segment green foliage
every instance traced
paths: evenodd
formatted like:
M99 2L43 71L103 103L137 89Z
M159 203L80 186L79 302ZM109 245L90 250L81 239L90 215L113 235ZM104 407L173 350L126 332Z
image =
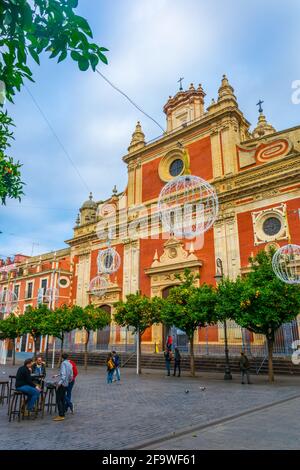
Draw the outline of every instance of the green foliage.
M50 58L56 58L57 62L61 62L69 56L77 63L79 70L84 71L90 68L95 71L99 62L108 63L104 53L108 50L89 40L93 38L91 29L86 19L76 14L75 10L78 5L78 0L1 0L0 5L0 81L4 82L6 98L12 102L16 91L20 92L25 80L34 81L29 62L30 57L38 64L40 64L40 55L44 52L48 53ZM3 205L8 197L21 199L23 184L20 178L20 163L14 163L12 158L6 156L6 150L9 145L8 140L13 136L8 127L12 125L12 121L0 110L0 197Z
M0 339L2 340L7 339L11 339L13 340L18 337L22 335L22 329L20 324L19 317L13 313L9 313L11 314L4 319L5 320L0 320Z
M46 320L45 329L46 329L45 334L53 336L63 341L65 333L69 332L77 328L78 319L82 310L80 307L74 306L75 307L70 307L66 305L62 305L49 313Z
M22 335L29 333L33 337L34 341L39 337L45 333L48 317L50 312L47 306L43 304L36 307L28 306L23 314L19 316L19 321L20 331Z
M40 64L39 56L44 51L49 54L49 58L56 58L59 63L69 56L76 61L80 70L87 70L90 66L94 71L100 60L107 64L107 59L104 53L108 50L90 41L93 36L91 29L86 19L78 15L74 11L78 5L78 1L70 0L2 0L0 6L0 79L4 81L6 88L6 96L11 102L16 91L20 91L24 78L33 81L31 70L27 63L28 57L31 56L36 63Z
M251 271L242 282L243 287L241 291L239 308L237 308L234 317L235 321L240 325L256 333L260 333L266 335L268 339L273 340L275 331L284 323L292 320L300 313L300 287L297 285L290 285L283 282L276 276L272 268L272 257L275 251L260 251L255 258L250 258L251 267Z
M100 308L96 307L92 305L89 305L82 309L80 313L77 317L76 324L76 328L85 330L88 332L92 331L96 331L104 328L109 325L111 320L110 316L107 312Z
M171 289L170 293L163 305L161 316L163 322L169 326L173 325L185 332L190 339L192 338L196 329L216 322L217 318L215 313L216 297L215 289L211 286L206 284L202 284L198 287L195 286L195 281L197 277L191 274L189 270L185 270L183 279L179 277L182 282L182 284Z
M161 321L160 314L160 310L162 303L162 299L155 297L151 299L146 296L138 294L130 294L126 296L126 302L121 301L115 304L116 311L114 318L117 324L124 327L133 327L135 333L139 331L142 335L146 329L152 325Z
M244 280L239 277L234 281L228 278L224 278L217 288L216 293L216 306L215 308L217 317L219 321L223 321L227 319L235 319L240 311L240 307L241 301L244 285Z
M9 129L14 125L11 118L6 113L0 112L0 199L3 205L5 203L7 198L19 199L23 193L22 189L24 184L21 180L20 169L21 166L19 162L15 163L12 157L9 157L6 153L8 148L11 146L10 141L13 137L13 132Z

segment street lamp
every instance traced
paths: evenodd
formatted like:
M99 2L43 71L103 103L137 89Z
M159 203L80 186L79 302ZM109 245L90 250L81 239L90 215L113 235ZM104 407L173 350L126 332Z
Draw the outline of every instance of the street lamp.
M229 358L228 342L227 335L227 323L225 318L224 321L224 332L225 354L225 367L224 380L232 380L232 376L230 367ZM216 269L216 274L214 277L218 286L221 283L224 276L223 265L221 258L217 258L216 261L217 271Z

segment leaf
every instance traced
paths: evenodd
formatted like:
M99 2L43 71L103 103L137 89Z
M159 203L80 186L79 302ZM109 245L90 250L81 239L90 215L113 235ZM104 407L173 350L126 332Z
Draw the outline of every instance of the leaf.
M60 55L58 59L58 63L59 63L66 59L67 55L67 51L63 51Z
M4 23L9 26L12 22L12 16L9 11L6 11L6 13L4 19Z
M85 57L81 57L81 58L78 62L79 69L82 71L86 71L89 67L89 62Z
M89 37L93 38L93 35L89 25L86 19L80 16L76 16L75 19L76 17L77 24L80 29L86 33Z
M90 62L93 70L95 71L96 67L97 66L99 62L99 57L98 59L97 55L93 54L90 57Z
M78 4L78 0L69 0L70 6L72 8L77 8Z
M98 55L99 59L107 65L108 63L108 61L105 55L100 52L98 52Z
M37 53L34 48L30 47L28 48L30 53L30 54L37 64L40 65L40 62L39 57Z
M78 62L80 59L81 61L82 55L76 51L72 51L71 54L71 58L76 61Z

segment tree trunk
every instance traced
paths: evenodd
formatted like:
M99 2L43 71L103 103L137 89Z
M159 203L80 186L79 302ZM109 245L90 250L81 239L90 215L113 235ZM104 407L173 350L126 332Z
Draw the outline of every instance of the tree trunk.
M46 367L48 367L48 363L49 347L49 336L47 335L46 349L45 352L45 359Z
M273 359L273 354L274 338L267 337L268 351L268 368L269 382L273 383L274 381Z
M15 365L15 337L13 340L13 365Z
M90 331L87 331L86 329L86 340L85 345L84 362L84 366L85 370L87 370L88 356L88 344L90 336Z
M37 340L38 338L34 336L33 338L34 342L34 356L37 357L37 349L36 344L37 346Z
M194 334L192 334L192 336L190 338L190 365L191 375L194 376L195 376L195 369L194 352Z
M137 335L137 373L139 376L142 372L141 363L141 334L138 328Z

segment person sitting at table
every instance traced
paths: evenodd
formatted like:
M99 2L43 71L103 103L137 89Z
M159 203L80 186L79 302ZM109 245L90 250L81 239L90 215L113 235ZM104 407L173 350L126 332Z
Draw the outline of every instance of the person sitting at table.
M16 380L15 384L16 390L24 393L30 397L27 403L27 410L23 415L28 416L30 412L34 411L34 406L40 395L41 390L39 386L34 383L31 377L31 369L33 361L32 359L26 359L23 366L19 367L16 376Z
M32 370L32 374L34 374L40 376L44 378L46 377L46 367L44 362L43 361L41 356L40 355L36 357L36 361L33 363Z

